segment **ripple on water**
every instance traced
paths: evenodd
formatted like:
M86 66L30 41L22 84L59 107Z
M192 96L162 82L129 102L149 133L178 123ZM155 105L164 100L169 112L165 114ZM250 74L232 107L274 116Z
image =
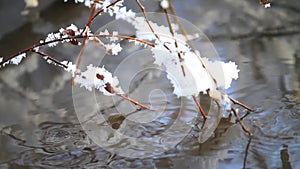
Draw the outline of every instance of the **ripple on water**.
M272 112L263 112L260 114L260 118L254 121L254 126L253 130L254 132L254 136L252 140L248 158L247 167L254 168L287 168L287 169L299 167L300 163L299 155L300 142L299 137L300 133L300 119L295 117L293 110L296 106L291 109L284 107L279 108Z

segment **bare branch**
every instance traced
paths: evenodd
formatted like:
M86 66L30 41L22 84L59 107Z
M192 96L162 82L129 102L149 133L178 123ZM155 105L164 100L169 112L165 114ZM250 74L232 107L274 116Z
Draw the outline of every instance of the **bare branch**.
M61 66L65 68L68 68L68 66L64 64L61 63L61 62L47 54L41 51L36 51L34 50L32 51L43 56L47 57L46 60L50 60L56 64Z
M165 12L167 20L169 28L169 29L175 41L175 47L178 49L178 45L177 38L176 40L174 34L175 36L175 34L172 26L170 17L168 13L168 10L166 9L164 9L164 14ZM177 51L178 57L180 61L181 62L185 59L182 57L182 52L181 54L178 50L178 53ZM183 73L183 76L186 76L185 70L182 64L181 63L181 68Z
M236 120L240 125L244 131L245 132L250 136L254 135L252 134L250 130L249 132L249 130L243 123L240 119L236 110L233 106L231 109L231 110L234 114L237 120Z
M147 106L144 105L130 98L125 96L126 95L119 95L121 94L117 95L124 99L129 101L134 104L141 107L142 108L152 111L154 111L152 109Z
M243 169L246 169L246 166L248 154L250 147L251 142L252 140L252 136L250 136L248 140L247 146L246 146L244 158L243 163Z
M250 112L254 112L255 110L242 103L235 99L230 96L227 97L233 102L233 103L238 105L250 111Z

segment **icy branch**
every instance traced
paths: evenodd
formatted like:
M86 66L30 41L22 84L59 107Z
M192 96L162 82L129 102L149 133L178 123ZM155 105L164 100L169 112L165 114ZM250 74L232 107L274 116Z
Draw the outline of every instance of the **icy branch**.
M78 70L76 71L76 65L71 62L67 61L63 61L58 64L50 60L47 60L47 63L62 67L61 65L65 65L66 67L67 68L63 67L65 71L70 72L72 76L74 75L75 71L78 73L75 77L74 82L81 87L83 87L90 91L92 91L92 89L96 89L103 93L105 95L109 96L117 94L124 94L123 90L119 87L118 88L119 82L119 81L117 77L113 77L111 73L103 67L96 67L91 64L89 65L85 71Z

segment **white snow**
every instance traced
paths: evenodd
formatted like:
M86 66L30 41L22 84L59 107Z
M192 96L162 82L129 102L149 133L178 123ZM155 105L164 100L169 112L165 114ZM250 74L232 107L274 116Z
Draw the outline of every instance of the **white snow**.
M26 57L26 53L23 53L11 59L10 62L12 64L18 65L22 60L22 59Z

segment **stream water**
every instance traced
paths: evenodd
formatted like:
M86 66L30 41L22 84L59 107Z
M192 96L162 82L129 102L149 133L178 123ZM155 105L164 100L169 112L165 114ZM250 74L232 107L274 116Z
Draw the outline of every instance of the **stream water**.
M161 169L174 168L209 169L217 168L224 169L243 168L279 169L300 169L300 102L299 98L300 70L300 4L295 0L273 2L271 9L265 9L256 2L227 0L222 1L212 0L174 0L173 4L178 16L190 21L205 33L211 41L221 59L227 61L231 60L237 63L240 70L238 79L226 93L257 110L244 119L245 124L254 135L250 140L238 124L234 124L226 119L222 119L216 130L208 140L200 144L198 140L199 130L192 125L197 115L197 109L191 100L177 98L172 93L172 87L163 72L151 64L152 58L145 51L133 52L138 49L134 46L121 56L107 56L100 61L107 69L112 70L120 77L120 84L126 86L132 97L145 104L150 104L158 109L165 108L163 113L147 115L153 112L136 110L127 102L115 97L107 99L100 94L90 93L83 89L71 86L70 75L56 67L48 64L38 56L33 54L18 66L8 66L0 69L0 169L33 168L89 168L157 168ZM29 15L20 15L24 4L19 2L1 1L0 6L0 29L0 55L5 56L31 45L44 38L46 34L67 26L72 23L83 26L89 17L89 9L82 6L58 1L41 2L38 8L30 9ZM60 59L76 60L80 49L73 46L59 46L54 48L46 48L46 52ZM121 133L131 137L107 144L102 140L115 139L112 135L120 126L124 127ZM142 1L151 12L162 12L157 1ZM90 50L88 45L86 55L82 65L89 64L92 58L99 58L100 54ZM94 24L100 28L111 21L110 17L103 15ZM107 119L114 117L110 124L104 124L103 119L96 117L98 112ZM136 11L140 10L133 1L127 4ZM207 112L210 101L202 100L205 109ZM129 65L127 69L119 69L120 65ZM206 51L201 51L203 55L207 55ZM241 114L246 113L240 108ZM6 16L12 16L9 21ZM131 79L127 85L127 78ZM113 103L119 105L114 108ZM97 112L93 112L97 106ZM107 126L112 127L108 131Z

